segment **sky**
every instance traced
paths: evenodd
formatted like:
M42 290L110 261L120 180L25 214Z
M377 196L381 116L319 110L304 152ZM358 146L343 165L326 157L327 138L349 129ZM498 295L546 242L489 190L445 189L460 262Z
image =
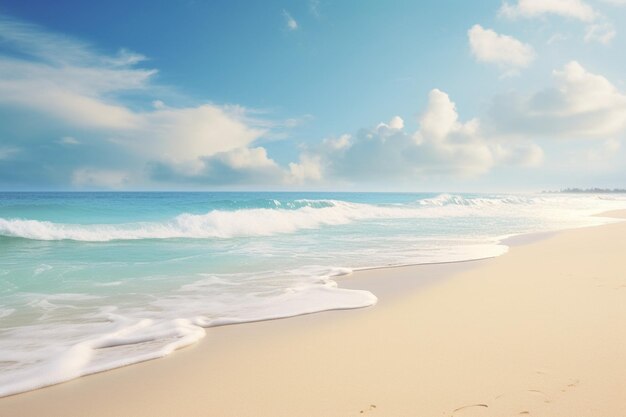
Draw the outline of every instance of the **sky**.
M1 0L0 5L0 190L306 190L375 191L533 191L571 187L626 187L626 29L626 0L529 0L433 1L315 0L279 1L171 0L86 2L78 0Z

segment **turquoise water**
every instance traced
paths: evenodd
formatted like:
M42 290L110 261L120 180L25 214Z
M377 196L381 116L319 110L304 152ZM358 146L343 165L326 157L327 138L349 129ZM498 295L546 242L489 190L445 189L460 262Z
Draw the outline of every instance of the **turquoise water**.
M626 200L620 197L551 195L405 194L360 193L0 193L0 396L64 381L78 376L162 356L202 338L209 326L289 316L331 309L364 307L376 303L375 293L337 288L335 278L358 268L462 260L501 255L507 250L500 239L516 234L592 225L608 221L590 214L625 207Z

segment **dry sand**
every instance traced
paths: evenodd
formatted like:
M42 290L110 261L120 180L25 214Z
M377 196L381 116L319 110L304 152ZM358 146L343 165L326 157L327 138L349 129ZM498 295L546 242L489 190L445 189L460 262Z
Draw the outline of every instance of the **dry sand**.
M377 306L356 311L338 311L281 320L209 329L203 342L162 359L83 378L49 388L0 399L0 416L220 416L304 416L481 416L626 417L626 222L591 228L566 231L512 248L508 254L493 259L457 264L436 265L362 271L343 281L341 286L370 289L381 298Z

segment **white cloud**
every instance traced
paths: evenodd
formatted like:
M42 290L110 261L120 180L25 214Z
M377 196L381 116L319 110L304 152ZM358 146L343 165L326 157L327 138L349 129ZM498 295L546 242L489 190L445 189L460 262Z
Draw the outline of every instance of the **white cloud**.
M160 109L150 112L137 114L138 122L134 128L122 133L117 142L133 150L137 153L155 159L160 159L168 162L180 164L187 163L191 169L198 162L200 158L250 145L264 133L265 129L252 127L254 121L248 118L245 109L239 107L211 105L206 104L197 107Z
M153 178L166 183L176 183L212 185L253 184L279 184L284 180L285 172L267 154L266 150L261 147L242 147L223 152L219 152L211 156L202 158L197 162L192 170L185 164L157 163L153 164L151 174Z
M0 42L31 58L15 58L0 55L0 103L14 107L27 108L80 127L122 129L134 126L138 122L133 112L109 98L117 93L146 89L150 79L157 71L134 68L130 66L140 61L138 56L125 51L114 57L98 55L86 44L58 35L48 33L35 26L13 21L0 17Z
M297 22L291 15L288 11L284 10L283 11L283 15L287 29L291 31L297 30L299 26Z
M153 103L152 104L155 109L161 110L166 108L167 107L163 101L159 100L155 100L151 102Z
M99 54L90 44L62 34L42 30L39 26L11 18L0 14L0 38L7 44L14 45L15 49L19 50L27 56L55 64L72 65L79 63L94 66L116 67L118 66L125 67L136 64L146 59L144 56L122 48L115 57Z
M612 24L604 22L604 23L592 24L586 27L586 32L584 38L585 42L591 42L595 41L604 44L608 44L616 36L616 32Z
M344 134L337 138L330 138L324 139L322 143L323 147L327 147L331 149L339 150L347 148L351 145L352 136L349 134Z
M514 69L527 67L535 58L535 53L533 47L510 36L499 34L490 29L484 29L481 25L475 24L468 32L470 47L473 54L478 61L496 64L502 68L509 69Z
M273 167L277 167L276 163L273 160L269 159L265 149L261 147L252 148L240 147L218 155L215 157L234 169L240 169Z
M511 4L504 2L499 11L500 15L511 18L521 17L528 18L533 18L551 14L571 18L577 19L582 21L589 22L595 19L596 13L590 5L581 0L518 0L516 4Z
M487 141L482 135L479 122L476 118L463 123L459 122L455 103L452 102L447 94L437 89L430 91L427 110L421 117L420 130L414 134L413 138L424 156L428 154L428 158L422 161L423 168L439 171L443 168L461 175L474 175L483 173L488 171L494 163L494 156Z
M394 116L388 123L380 123L377 127L378 129L383 128L393 130L400 130L404 128L404 122L402 118L398 116Z
M394 116L390 121L389 123L389 127L392 129L397 129L399 130L404 128L404 123L403 119L398 116Z
M0 55L0 106L43 114L83 140L68 136L49 140L68 146L83 144L67 154L105 149L114 154L113 164L82 162L69 175L74 186L86 188L130 188L156 182L194 184L259 184L268 185L316 183L334 184L343 180L363 183L396 179L409 184L417 179L436 177L476 177L499 165L536 166L543 162L543 150L528 138L578 137L603 139L602 149L588 152L589 159L598 159L617 149L613 139L626 131L626 96L604 77L590 73L574 61L554 73L555 86L529 96L511 94L499 98L494 105L492 119L461 120L454 103L445 92L435 89L430 92L428 106L419 119L420 127L417 132L407 132L403 118L396 116L388 121L350 135L329 138L304 150L298 160L281 167L258 142L271 135L276 124L258 117L259 113L241 107L206 103L181 107L154 98L168 98L154 83L154 70L137 67L146 58L128 51L109 56L96 53L88 45L48 34L33 26L16 24L9 32L0 24L0 39L7 46L21 45L20 54ZM511 69L528 65L534 57L533 48L509 36L502 35L476 25L469 32L470 44L477 59ZM138 92L146 99L144 105L125 105L124 95ZM0 148L0 160L9 159L17 153L21 145ZM287 120L284 125L295 125L295 121Z
M0 103L37 111L53 118L61 120L69 125L79 127L92 128L125 129L136 127L138 120L131 110L119 105L107 103L98 99L76 93L70 90L54 85L44 85L38 86L35 80L24 79L18 82L0 81ZM0 78L3 73L0 69Z
M300 184L312 181L320 181L323 176L322 171L323 169L320 155L312 155L302 154L298 163L289 163L289 171L286 177L286 181L289 183L295 183Z
M588 23L584 37L585 42L596 42L607 44L615 37L616 32L612 24L601 14L594 10L592 6L582 0L518 0L516 4L503 3L499 11L499 15L511 18L523 17L526 18L538 18L547 15L555 15L578 20ZM607 0L616 4L626 4L626 0Z
M73 146L82 144L81 143L81 142L75 138L70 136L64 136L57 141L59 144Z
M430 91L429 98L428 107L426 111L422 116L420 122L421 128L420 135L424 134L429 138L438 141L445 139L454 130L459 130L464 126L459 126L458 121L458 115L455 104L449 98L447 94L437 89ZM417 141L422 143L422 140Z
M406 184L420 179L436 177L473 177L486 173L496 165L501 164L524 166L535 166L542 162L543 152L537 145L521 141L502 141L495 137L486 137L477 118L461 123L455 105L446 93L434 88L429 95L428 106L420 118L420 129L413 133L404 131L404 124L398 116L388 123L381 123L372 129L363 129L355 135L343 135L336 139L326 139L317 149L309 149L302 155L300 164L290 164L292 178L313 178L317 180L343 180L361 182L376 182L387 183L391 180Z
M70 128L86 130L91 137L90 142L117 146L119 151L132 156L137 167L156 162L170 164L190 175L196 172L204 174L207 158L220 155L215 162L236 169L248 170L251 166L241 163L246 157L251 161L262 162L261 148L250 147L273 126L272 122L251 117L248 110L239 106L218 105L209 103L185 107L166 106L162 100L149 100L145 109L127 106L121 96L138 91L148 96L163 89L151 82L156 70L135 67L146 58L123 49L115 56L100 55L88 44L60 35L50 33L36 26L0 17L0 42L18 52L21 58L0 54L0 105L46 116L48 120ZM102 173L104 183L122 185L121 177L108 171L94 168L75 171L72 180L76 186L98 186L96 176ZM79 141L69 136L56 141L64 145L77 145ZM132 180L145 180L133 176ZM266 168L274 169L267 163Z
M573 60L561 70L553 72L555 85L529 96L511 94L498 97L494 103L492 112L493 120L499 131L534 137L589 138L607 139L626 130L626 95L622 94L607 78L589 72Z

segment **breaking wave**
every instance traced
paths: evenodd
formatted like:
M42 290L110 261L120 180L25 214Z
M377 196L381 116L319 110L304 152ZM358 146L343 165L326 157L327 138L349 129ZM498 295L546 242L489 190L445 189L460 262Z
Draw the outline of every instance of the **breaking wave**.
M184 213L164 222L142 222L118 224L75 224L16 218L12 219L0 218L0 236L39 240L69 240L93 242L103 242L115 240L162 239L183 238L223 238L265 236L295 232L299 230L314 229L324 226L345 225L359 220L378 219L432 218L436 217L482 215L489 215L489 209L495 210L510 205L531 207L546 202L540 197L510 196L484 197L465 197L458 195L442 194L433 198L422 199L410 204L392 205L373 205L334 200L295 200L283 203L271 199L271 208L250 208L230 210L213 210L203 214Z

